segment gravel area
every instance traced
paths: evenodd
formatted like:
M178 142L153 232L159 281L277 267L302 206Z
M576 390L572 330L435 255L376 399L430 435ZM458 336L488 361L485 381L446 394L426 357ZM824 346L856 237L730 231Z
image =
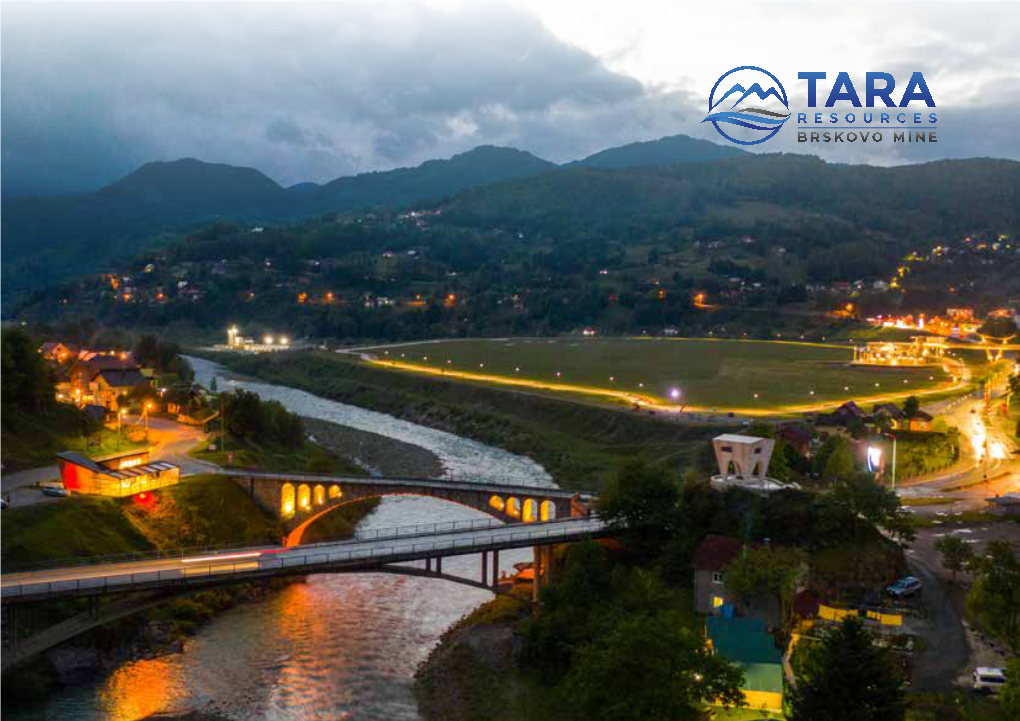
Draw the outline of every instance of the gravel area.
M445 471L438 456L425 448L384 436L309 417L301 417L306 430L321 445L353 461L373 475L391 477L420 478L441 478Z

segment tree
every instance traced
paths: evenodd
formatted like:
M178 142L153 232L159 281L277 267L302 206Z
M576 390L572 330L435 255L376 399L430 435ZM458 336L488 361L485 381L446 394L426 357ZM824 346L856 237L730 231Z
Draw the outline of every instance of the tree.
M1002 707L1006 712L1006 718L1020 718L1020 656L1010 658L1007 664L1006 671L1006 678L1007 682L1000 696L1000 702Z
M888 488L878 484L866 474L856 474L839 482L832 492L832 500L858 519L874 525L903 540L912 540L915 535L912 517L901 508L898 496Z
M798 549L769 546L747 549L727 567L724 576L725 587L746 602L756 597L767 595L775 596L780 608L781 618L785 626L789 619L794 595L807 560L806 554Z
M891 653L876 644L858 616L848 616L817 645L809 650L803 669L788 697L791 711L790 721L901 721L905 718L906 702L903 676Z
M955 585L957 572L964 569L973 556L969 545L956 536L944 536L935 542L935 549L941 553L943 566L952 572L952 581Z
M837 441L831 450L825 463L823 474L823 478L830 483L839 479L847 478L853 473L855 465L853 454L848 442L844 439L837 437Z
M915 418L920 410L920 403L917 397L912 395L905 399L903 406L903 411L908 418Z
M1020 650L1020 562L1013 547L1008 541L998 540L988 543L982 555L974 557L969 565L975 577L973 586L967 596L966 602L968 610L977 617L990 633L998 637L1016 652Z
M569 701L565 708L569 717L597 721L630 721L635 718L650 721L681 721L701 719L703 703L720 701L727 705L741 704L743 696L739 688L743 674L739 668L720 657L709 652L699 634L686 627L680 614L669 611L624 616L609 632L577 650L569 671L562 684L564 695Z
M602 519L641 552L654 553L661 549L680 522L678 511L679 488L664 469L652 467L635 460L624 466L613 480L599 501L599 514Z

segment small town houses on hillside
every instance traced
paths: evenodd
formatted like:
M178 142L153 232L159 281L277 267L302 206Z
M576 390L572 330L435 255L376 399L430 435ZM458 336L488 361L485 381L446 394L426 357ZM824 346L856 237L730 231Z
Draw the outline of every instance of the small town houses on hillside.
M60 343L45 343L39 351L55 368L57 375L57 400L81 406L101 406L109 411L118 412L121 397L138 389L150 387L153 381L153 370L140 367L133 353L124 351L83 349L76 352L70 346Z

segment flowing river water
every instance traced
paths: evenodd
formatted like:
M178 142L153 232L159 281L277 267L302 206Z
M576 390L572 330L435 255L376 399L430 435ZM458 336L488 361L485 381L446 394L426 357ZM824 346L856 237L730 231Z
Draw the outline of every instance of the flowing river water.
M182 653L127 663L93 683L63 689L51 695L43 705L11 713L4 718L130 721L158 712L208 711L241 721L264 719L275 721L419 719L412 691L414 671L453 621L492 597L486 591L432 579L366 573L312 576L260 601L244 604L219 615L188 640ZM236 378L213 362L189 357L198 381L208 386L215 375L220 391L239 386L280 402L291 411L416 444L436 453L450 477L504 482L521 485L551 485L551 478L539 465L529 459L444 432L412 424L387 415L331 401L292 388ZM429 498L385 497L375 511L362 521L361 528L378 528L481 517L480 512ZM477 555L444 560L444 572L477 579L481 571ZM531 557L530 551L500 553L501 569Z

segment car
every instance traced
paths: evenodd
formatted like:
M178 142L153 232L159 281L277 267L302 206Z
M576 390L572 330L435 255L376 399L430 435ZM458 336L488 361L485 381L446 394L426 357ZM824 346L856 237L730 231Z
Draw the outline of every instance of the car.
M54 497L65 497L69 495L67 490L63 487L59 486L43 486L41 488L43 495Z
M989 693L999 693L1006 683L1005 672L1003 668L989 667L977 667L973 673L973 688L978 691Z
M908 576L898 580L892 584L886 587L886 593L895 598L905 598L921 592L922 588L922 582L917 578L912 576Z
M0 498L0 509L5 509L9 507L9 503L6 498Z

